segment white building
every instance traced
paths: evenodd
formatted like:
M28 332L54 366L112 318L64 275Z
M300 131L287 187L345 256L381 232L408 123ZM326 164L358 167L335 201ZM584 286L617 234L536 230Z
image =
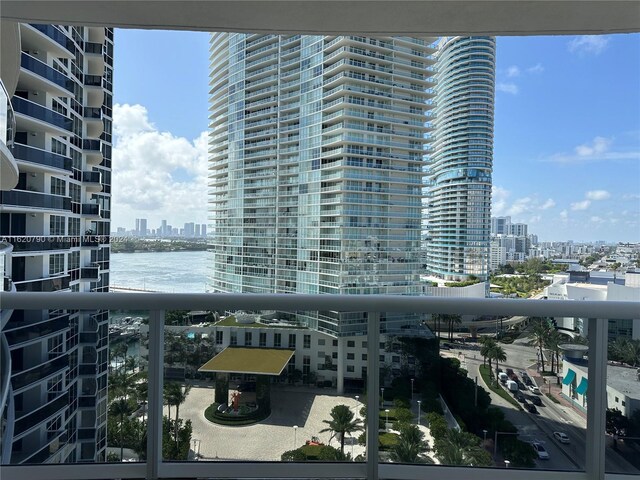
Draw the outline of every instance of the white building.
M254 293L384 294L420 295L420 248L423 163L433 92L434 39L301 36L256 35L219 33L211 35L210 50L210 214L215 233L212 284L216 291ZM366 334L367 318L363 312L344 313L324 312L294 315L304 325L340 338ZM418 315L387 315L383 333L399 332L420 325Z
M435 137L428 163L428 194L426 209L426 262L428 272L450 280L464 280L473 275L483 279L488 276L491 220L491 204L495 78L495 37L451 37L440 40L438 53L437 94L437 105L435 109Z
M10 123L15 142L9 151L20 172L14 182L6 182L5 155L6 123L0 125L3 158L0 200L0 236L12 245L12 252L4 258L5 274L10 276L2 287L23 292L107 292L109 283L109 259L113 50L113 29L34 24L7 24L3 21L1 51L2 77L15 117L15 124ZM3 376L0 408L2 415L2 463L48 463L105 461L107 400L107 311L27 310L9 312L2 312L2 366ZM6 107L4 94L0 103Z

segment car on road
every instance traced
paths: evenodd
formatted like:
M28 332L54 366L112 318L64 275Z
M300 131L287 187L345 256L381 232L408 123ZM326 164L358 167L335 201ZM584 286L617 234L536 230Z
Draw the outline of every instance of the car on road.
M529 385L528 387L531 392L536 394L540 394L541 393L539 387L538 387L534 385Z
M563 432L558 431L554 431L553 434L554 438L560 442L561 443L565 444L569 444L570 440L567 434Z
M546 460L550 459L549 458L549 454L546 450L540 443L535 442L531 444L533 448L537 454L539 459Z
M533 404L537 406L541 406L543 405L541 399L537 396L531 396L533 397L529 397L529 399Z
M538 413L538 411L535 405L531 404L527 404L527 406L526 407L529 412L534 414Z
M520 391L516 391L514 395L516 399L520 402L524 403L526 400L525 395Z

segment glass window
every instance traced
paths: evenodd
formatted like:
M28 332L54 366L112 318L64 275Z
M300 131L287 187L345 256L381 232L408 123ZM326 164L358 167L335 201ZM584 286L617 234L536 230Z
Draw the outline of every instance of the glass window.
M307 348L306 349L310 348L311 340L311 335L309 335L305 334L303 340L303 348Z
M325 343L325 339L318 339L318 345L320 346L324 346L326 342Z
M252 332L248 331L246 331L245 334L245 340L244 342L245 346L251 346L252 344Z
M347 360L354 360L355 358L355 354L353 353L348 353L347 356Z
M289 348L295 348L296 346L296 335L294 334L289 334Z
M259 337L259 346L262 347L266 347L266 338L267 336L265 332L260 332Z
M64 254L53 254L49 256L49 275L55 275L64 272Z
M223 342L223 331L216 331L216 343L217 345L221 345Z
M65 217L56 215L50 215L50 229L49 231L50 235L65 235Z
M347 347L350 348L354 348L355 346L355 341L347 341Z
M276 348L280 348L281 346L281 334L279 333L275 333L274 336L274 347Z

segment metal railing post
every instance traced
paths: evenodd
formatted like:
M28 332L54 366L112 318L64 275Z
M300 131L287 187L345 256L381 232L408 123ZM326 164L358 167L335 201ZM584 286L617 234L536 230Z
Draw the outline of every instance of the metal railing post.
M164 337L163 339L165 314L164 310L151 310L149 318L149 337L148 390L147 459L147 480L155 480L159 478L159 471L162 460L163 410L163 380L164 358Z
M608 332L608 319L588 318L588 336L589 342L588 349L588 376L589 382L587 392L587 419L586 442L586 461L585 470L590 480L603 480L605 473L605 439L607 399L606 395L607 381L607 354Z
M366 440L367 480L378 480L378 441L379 419L379 404L378 400L379 388L379 372L380 368L379 361L380 317L380 312L369 312L368 317L367 355L368 361L367 384L367 431Z

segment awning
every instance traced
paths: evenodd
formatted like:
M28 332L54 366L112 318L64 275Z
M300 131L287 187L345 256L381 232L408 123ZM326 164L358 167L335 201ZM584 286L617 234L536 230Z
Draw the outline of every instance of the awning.
M568 385L572 383L576 376L576 372L571 369L568 369L567 375L564 378L562 382L564 385Z
M584 376L581 380L580 384L578 386L575 390L577 394L583 395L586 393L588 386L588 379Z
M205 372L239 373L277 376L281 374L284 369L295 352L294 350L282 349L256 348L228 347L208 361L208 362L198 369L198 371Z

